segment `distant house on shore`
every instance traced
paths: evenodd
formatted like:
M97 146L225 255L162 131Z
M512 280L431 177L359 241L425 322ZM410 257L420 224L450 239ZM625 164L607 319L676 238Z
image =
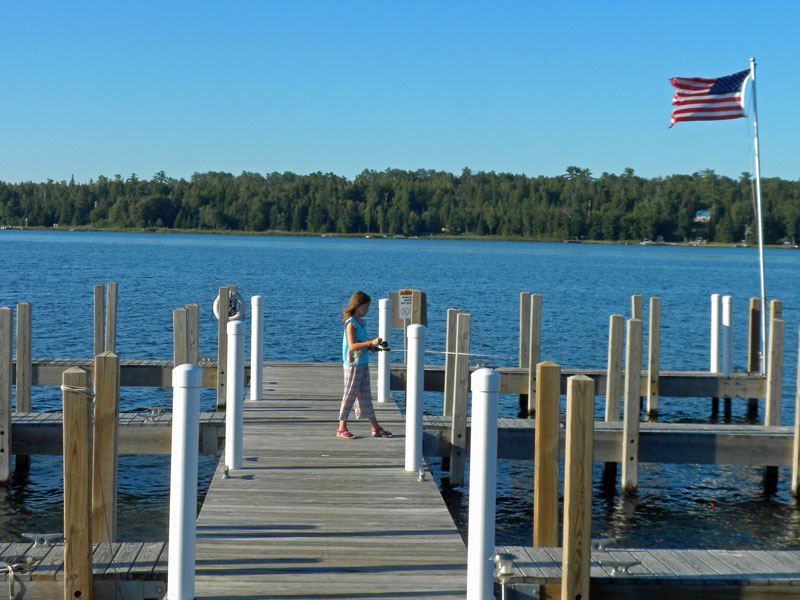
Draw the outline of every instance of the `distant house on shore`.
M700 223L705 224L709 222L711 217L710 211L706 210L697 210L693 221L696 223Z

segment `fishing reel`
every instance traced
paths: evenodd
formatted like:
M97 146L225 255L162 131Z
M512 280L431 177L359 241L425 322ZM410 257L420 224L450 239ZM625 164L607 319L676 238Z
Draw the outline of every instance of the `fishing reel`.
M382 340L379 344L369 346L369 350L374 351L391 351L391 348L388 347L388 343L386 340Z

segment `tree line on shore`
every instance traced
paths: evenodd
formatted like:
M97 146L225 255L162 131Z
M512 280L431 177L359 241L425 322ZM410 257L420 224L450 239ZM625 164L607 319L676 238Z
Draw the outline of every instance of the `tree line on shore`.
M574 240L621 241L647 238L681 242L702 238L710 242L733 243L756 240L752 176L744 172L737 180L705 170L689 175L642 178L629 168L620 175L605 173L596 178L589 170L569 165L563 175L530 177L520 174L463 171L460 175L434 170L365 170L352 180L330 173L295 174L290 172L265 174L245 172L237 176L223 172L195 173L189 180L169 178L162 170L149 180L103 176L84 184L63 181L0 183L0 225L39 227L87 227L101 229L138 229L223 230L253 232L329 233L414 236L427 235L470 235L542 240ZM761 179L765 243L795 242L800 236L800 180Z

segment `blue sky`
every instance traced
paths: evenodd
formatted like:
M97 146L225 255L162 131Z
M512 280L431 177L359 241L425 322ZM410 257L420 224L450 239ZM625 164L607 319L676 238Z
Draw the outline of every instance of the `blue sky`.
M566 1L562 2L303 1L257 2L54 2L1 0L0 9L0 181L95 180L99 175L150 178L159 170L174 178L188 178L195 172L331 172L351 178L365 169L432 169L460 173L462 169L554 176L573 164L599 174L633 168L638 175L652 177L710 169L733 178L753 169L752 118L720 122L680 123L668 130L672 93L670 76L721 76L749 68L749 56L757 59L757 93L762 177L800 178L800 47L797 42L800 5L797 1L725 2Z

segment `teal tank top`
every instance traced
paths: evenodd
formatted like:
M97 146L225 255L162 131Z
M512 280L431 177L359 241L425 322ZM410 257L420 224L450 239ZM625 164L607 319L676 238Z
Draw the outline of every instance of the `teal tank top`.
M352 322L355 328L355 342L363 342L367 341L367 333L365 325L360 325L352 316L345 321L344 326L342 348L342 362L351 366L363 365L369 363L369 351L365 349L356 351L350 354L347 336L347 324Z

